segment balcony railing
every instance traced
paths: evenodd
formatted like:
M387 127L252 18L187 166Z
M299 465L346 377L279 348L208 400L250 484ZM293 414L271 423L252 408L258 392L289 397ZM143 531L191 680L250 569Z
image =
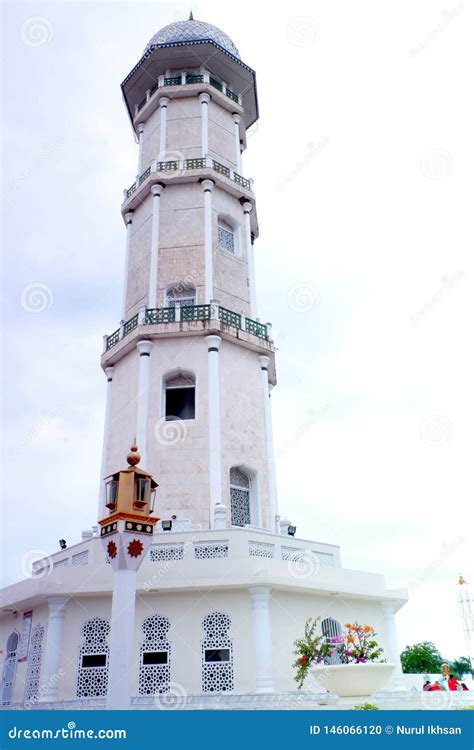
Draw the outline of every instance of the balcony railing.
M230 99L237 104L241 104L241 97L226 86L220 81L208 73L196 74L183 73L175 76L160 76L156 84L146 92L146 96L135 107L135 117L140 112L158 90L163 87L187 85L194 85L200 83L208 84L217 90L223 93Z
M253 192L253 185L252 180L245 178L241 175L225 165L208 156L207 157L189 158L161 161L153 161L149 167L140 175L128 189L124 190L124 196L125 200L131 197L147 178L153 173L160 172L158 173L169 172L171 177L175 173L182 174L189 170L202 169L211 169L226 178L243 188Z
M222 325L244 331L258 338L265 340L270 340L270 324L264 324L249 318L214 303L213 304L176 307L154 308L143 308L112 334L104 337L104 348L106 352L114 347L140 325L152 325L188 322L207 321L213 319L219 320Z

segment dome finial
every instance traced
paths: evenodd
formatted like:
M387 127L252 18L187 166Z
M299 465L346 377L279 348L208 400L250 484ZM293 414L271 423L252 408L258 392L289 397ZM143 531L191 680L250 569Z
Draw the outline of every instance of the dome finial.
M188 21L189 20L194 20L193 13L191 9L189 17Z
M138 454L138 449L136 443L136 439L135 437L131 444L130 452L127 456L127 461L129 465L133 467L139 463L141 457L139 453Z

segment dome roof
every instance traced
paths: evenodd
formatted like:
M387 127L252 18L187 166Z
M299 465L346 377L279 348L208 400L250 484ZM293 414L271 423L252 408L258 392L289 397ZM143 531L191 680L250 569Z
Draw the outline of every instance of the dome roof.
M164 27L153 36L148 43L145 49L146 53L152 45L168 44L178 42L191 42L205 40L211 40L222 47L228 52L240 59L240 55L238 50L232 41L222 30L211 24L195 20L191 14L188 20L174 22Z

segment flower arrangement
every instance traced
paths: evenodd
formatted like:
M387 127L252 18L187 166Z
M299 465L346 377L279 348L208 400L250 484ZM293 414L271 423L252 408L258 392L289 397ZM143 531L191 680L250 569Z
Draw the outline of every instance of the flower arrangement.
M328 658L334 654L338 655L338 663L343 664L374 662L382 662L387 661L381 657L384 652L375 639L376 634L372 626L366 625L361 625L357 622L344 624L346 630L341 636L329 637L323 633L317 635L316 631L321 618L308 618L305 624L304 637L294 641L296 659L293 666L296 670L295 679L299 690L301 688L307 676L310 667L319 664L328 663Z

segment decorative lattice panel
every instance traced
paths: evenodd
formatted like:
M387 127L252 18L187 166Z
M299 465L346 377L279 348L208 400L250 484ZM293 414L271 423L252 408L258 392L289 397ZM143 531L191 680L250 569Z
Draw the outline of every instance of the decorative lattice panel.
M250 524L251 520L250 515L250 494L249 490L232 487L230 488L231 510L231 524L235 526L245 526L246 524Z
M206 616L203 621L203 627L205 635L201 645L202 659L202 674L201 685L203 693L222 692L232 691L234 687L233 660L233 652L232 641L228 633L231 623L230 617L224 613L215 612ZM218 652L222 649L229 658L225 661L207 661L210 651Z
M166 381L166 387L184 387L188 386L195 385L195 379L193 375L179 374L173 377L169 377Z
M297 560L304 554L304 550L292 547L282 546L281 549L282 560Z
M194 555L196 559L202 559L223 558L228 557L228 541L213 541L211 542L196 542L194 545Z
M334 555L327 553L323 553L315 551L313 553L321 566L334 567Z
M169 543L165 544L153 544L150 549L150 560L153 562L157 562L175 560L182 560L184 556L184 543Z
M249 555L255 557L259 557L266 558L270 559L274 557L274 545L268 543L249 541Z
M88 563L89 550L85 550L84 551L75 555L73 555L72 560L72 566L86 566Z
M171 653L170 646L167 640L167 634L170 627L170 622L166 617L154 615L145 619L142 625L142 631L145 636L140 648L140 662L138 694L144 695L168 693L170 689L170 659ZM157 661L157 654L163 663L149 663L153 660Z
M64 558L66 559L59 560L54 562L53 564L53 568L55 569L60 567L64 567L69 565L69 558Z
M44 635L44 627L41 625L36 625L32 631L30 642L27 668L27 672L25 684L25 702L33 702L39 699L39 688L41 675L42 653L42 647Z
M243 471L236 467L230 468L230 484L235 486L250 489L250 479Z
M235 246L234 233L233 231L222 226L218 224L218 243L221 248L224 249L233 254L235 254Z
M83 642L80 647L79 653L76 696L80 698L103 697L107 695L108 677L109 648L107 639L110 631L110 626L107 620L96 617L84 623L82 630ZM105 658L105 666L83 666L83 657L99 655Z
M17 661L17 653L19 638L19 634L15 631L10 634L7 640L5 657L4 657L2 677L2 692L0 698L0 705L10 705L12 697L16 673Z

